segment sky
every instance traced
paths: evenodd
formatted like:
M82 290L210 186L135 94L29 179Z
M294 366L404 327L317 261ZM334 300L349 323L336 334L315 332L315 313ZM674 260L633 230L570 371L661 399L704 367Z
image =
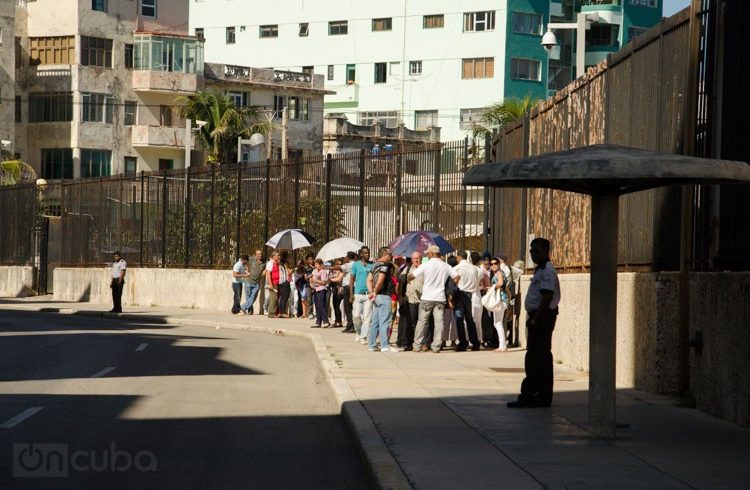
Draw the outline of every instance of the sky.
M669 17L688 6L689 6L691 0L664 0L663 9L663 17Z

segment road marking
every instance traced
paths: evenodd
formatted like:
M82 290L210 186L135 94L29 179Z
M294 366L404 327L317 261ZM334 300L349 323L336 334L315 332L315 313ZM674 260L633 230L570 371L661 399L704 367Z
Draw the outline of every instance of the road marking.
M116 369L116 367L108 367L92 375L91 378L97 378L102 377L108 374Z
M141 351L145 350L148 345L148 343L142 343L134 350L137 351Z
M3 423L0 427L4 429L9 429L14 427L29 418L43 409L43 407L31 407L12 418Z

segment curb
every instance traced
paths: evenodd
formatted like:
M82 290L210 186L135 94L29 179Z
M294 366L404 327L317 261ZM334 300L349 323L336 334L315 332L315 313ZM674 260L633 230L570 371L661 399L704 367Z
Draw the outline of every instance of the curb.
M146 322L150 323L236 329L268 334L289 336L305 338L311 342L327 381L341 410L342 415L353 434L356 444L368 467L375 487L386 490L404 490L414 488L391 453L381 436L374 421L354 392L346 379L333 376L338 367L331 352L320 335L281 328L277 329L251 325L247 326L182 318L178 319L167 316L145 315L137 315L125 313L114 313L63 307L31 307L23 305L13 305L14 309L41 312Z

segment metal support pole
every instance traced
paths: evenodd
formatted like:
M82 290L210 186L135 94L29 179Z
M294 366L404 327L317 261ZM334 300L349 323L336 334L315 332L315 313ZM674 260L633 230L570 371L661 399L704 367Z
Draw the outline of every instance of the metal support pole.
M190 261L190 248L189 244L190 226L190 205L191 201L190 196L190 176L189 167L185 169L186 174L185 177L185 201L184 205L185 209L184 230L184 255L185 267L188 268Z
M485 185L484 190L483 209L484 213L483 220L483 235L484 237L483 250L489 250L490 236L493 230L490 221L490 211L491 207L490 202L491 201L490 194L490 188ZM491 163L492 159L491 150L491 135L487 134L484 141L484 156L485 154L484 163L486 164ZM494 199L492 205L494 208Z
M299 226L300 202L300 194L301 164L299 160L295 160L294 164L295 166L294 198L294 223L293 228L297 228Z
M396 161L395 176L395 197L396 201L395 206L395 236L400 236L402 233L401 215L402 211L402 184L403 162L404 155L403 150L403 143L402 145L402 149Z
M140 252L139 263L140 267L143 267L144 251L144 203L145 175L142 169L140 180L140 221L139 246Z
M462 208L461 231L461 249L465 251L466 249L466 230L467 216L468 194L468 190L466 185L462 185ZM468 167L468 147L469 139L467 134L464 140L464 152L462 162L462 174L465 175Z
M585 42L587 18L585 13L579 13L577 16L576 41L576 78L579 78L585 74Z
M589 410L588 431L591 436L606 438L615 436L616 387L615 382L616 356L617 263L618 259L618 215L619 197L615 195L593 195L592 206L590 305Z
M239 258L241 254L241 248L240 244L241 236L241 226L242 204L242 166L237 164L237 197L236 220L236 255L235 259Z
M364 240L365 214L365 149L360 150L359 165L359 212L358 221L359 225L358 240L362 242Z
M211 169L211 185L210 208L210 230L209 253L209 265L213 266L214 262L214 251L215 229L215 188L216 166L212 164Z
M264 219L264 245L268 242L269 238L269 223L270 201L270 158L266 159L265 180Z
M431 217L431 227L432 231L438 232L438 226L440 203L440 176L442 157L442 153L439 147L435 152L433 175L433 207Z
M167 224L167 215L168 197L167 174L166 168L163 172L162 207L162 253L161 266L166 268L166 260L167 238L166 232Z
M332 156L329 152L326 157L326 162L325 173L326 171L325 184L325 240L327 244L330 240L330 230L331 208L331 183L332 161Z

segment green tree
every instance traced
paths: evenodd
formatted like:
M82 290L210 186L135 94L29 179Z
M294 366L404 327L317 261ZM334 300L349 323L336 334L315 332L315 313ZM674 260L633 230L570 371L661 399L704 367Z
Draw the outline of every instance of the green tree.
M21 160L13 159L13 160L0 161L0 185L13 185L21 183L30 183L36 181L36 174L33 168Z
M216 92L201 92L183 98L182 116L195 121L199 120L207 122L198 132L197 139L208 152L208 162L214 164L229 160L229 154L235 146L238 137L248 137L254 133L260 133L266 136L273 128L273 123L259 120L259 113L255 107L236 107L229 97Z
M473 138L479 138L491 133L492 129L500 128L513 121L520 118L531 109L531 108L537 101L532 99L529 94L522 99L512 97L500 102L494 104L485 110L481 117L481 122L473 130Z

